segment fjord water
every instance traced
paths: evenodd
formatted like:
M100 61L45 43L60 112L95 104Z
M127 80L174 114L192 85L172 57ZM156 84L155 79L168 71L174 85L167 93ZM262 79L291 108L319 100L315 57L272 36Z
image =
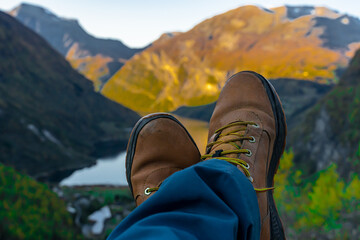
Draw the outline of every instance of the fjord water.
M76 171L71 175L60 182L60 185L64 186L85 185L127 185L126 177L125 172L125 160L126 152L122 152L114 157L98 159L95 166L90 167L81 169Z
M126 152L124 151L113 157L108 158L104 158L98 159L96 165L88 168L84 168L76 171L71 175L67 178L61 181L60 185L64 186L93 185L116 185L123 186L127 185L125 169L125 162ZM207 140L208 124L209 123L201 121L185 118L177 117L178 120L184 125L191 135L196 143L201 153L203 154L205 150L206 140Z

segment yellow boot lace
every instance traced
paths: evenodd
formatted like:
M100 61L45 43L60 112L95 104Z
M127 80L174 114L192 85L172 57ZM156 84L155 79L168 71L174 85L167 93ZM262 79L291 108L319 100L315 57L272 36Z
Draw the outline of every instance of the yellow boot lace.
M235 142L247 140L251 142L255 142L255 138L252 136L246 136L241 132L246 132L247 125L252 125L256 127L260 127L254 122L248 121L236 121L216 130L215 133L216 135L214 141L208 144L206 148L208 153L210 153L211 149L215 146L216 147L223 144L228 144L232 145L235 149L229 150L216 150L214 154L207 154L201 156L201 159L204 160L210 158L215 158L220 160L224 160L237 166L241 167L244 173L249 180L253 183L253 179L251 176L249 171L250 165L245 161L241 159L237 158L229 157L225 157L226 155L233 154L244 154L248 156L252 156L252 152L248 149L243 149ZM268 187L264 188L254 188L256 192L263 192L274 189L274 187ZM240 127L225 133L223 133L223 130L227 129L236 126L240 126ZM236 136L233 138L225 140L220 139L226 136Z

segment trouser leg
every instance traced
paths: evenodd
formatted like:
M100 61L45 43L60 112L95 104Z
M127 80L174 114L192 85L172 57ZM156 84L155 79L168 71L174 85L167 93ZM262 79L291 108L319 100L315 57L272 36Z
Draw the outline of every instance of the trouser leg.
M232 165L224 161L214 159L199 163L181 171L175 173L165 180L157 192L137 208L125 219L119 224L107 240L134 239L204 239L208 240L215 239L259 239L260 231L260 218L257 197L252 185L242 172Z

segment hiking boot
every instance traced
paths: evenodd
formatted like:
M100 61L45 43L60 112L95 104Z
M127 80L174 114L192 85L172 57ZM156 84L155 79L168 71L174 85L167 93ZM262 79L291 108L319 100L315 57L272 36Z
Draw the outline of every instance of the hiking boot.
M221 92L212 116L209 127L209 136L206 154L202 156L203 160L214 158L227 161L237 166L248 178L253 185L257 194L261 220L261 235L260 239L285 239L284 230L273 197L273 192L274 176L278 168L280 158L285 148L286 126L284 112L279 98L272 85L262 76L253 72L240 72L231 77L227 82Z
M178 171L200 162L200 153L193 139L183 125L174 117L168 114L158 113L148 115L139 120L132 131L127 148L126 161L126 172L127 180L137 206L138 206L156 192L163 181L172 174Z

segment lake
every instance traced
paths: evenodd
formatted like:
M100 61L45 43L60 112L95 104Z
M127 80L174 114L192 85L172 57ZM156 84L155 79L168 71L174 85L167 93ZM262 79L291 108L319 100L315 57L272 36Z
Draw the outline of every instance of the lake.
M110 158L106 158L98 159L95 166L90 167L81 169L76 171L71 175L67 178L63 179L59 184L63 186L86 185L117 185L122 186L127 185L125 170L125 160L126 152L120 152L117 156ZM182 118L177 116L176 117L187 129L192 136L195 142L196 142L202 155L204 153L207 139L208 129L208 123L201 121L186 118Z

